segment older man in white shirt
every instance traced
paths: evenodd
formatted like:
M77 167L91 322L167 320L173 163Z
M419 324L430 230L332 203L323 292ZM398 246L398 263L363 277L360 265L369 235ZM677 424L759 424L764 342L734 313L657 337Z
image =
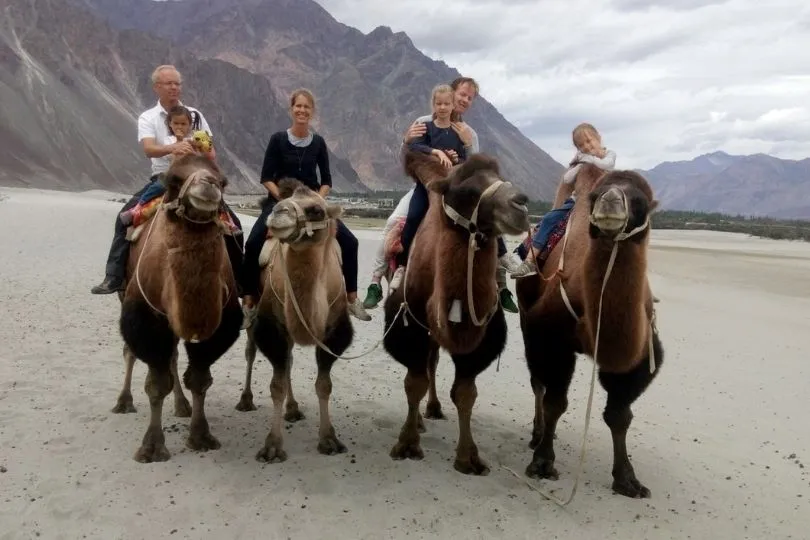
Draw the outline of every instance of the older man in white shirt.
M183 105L192 113L192 130L205 130L211 135L211 129L201 112L180 102L182 83L181 75L173 65L161 65L156 68L152 74L153 89L158 98L157 104L140 115L138 119L138 140L142 147L144 153L151 161L151 175L148 183L129 200L120 211L126 210L136 205L142 193L169 168L172 155L177 156L195 152L192 146L187 140L177 141L170 132L166 122L167 112L176 105ZM106 276L103 282L90 290L94 294L108 294L123 289L129 245L125 237L127 228L116 215L115 232L106 265ZM232 218L241 230L241 225L236 217L229 209ZM233 249L229 245L229 252Z

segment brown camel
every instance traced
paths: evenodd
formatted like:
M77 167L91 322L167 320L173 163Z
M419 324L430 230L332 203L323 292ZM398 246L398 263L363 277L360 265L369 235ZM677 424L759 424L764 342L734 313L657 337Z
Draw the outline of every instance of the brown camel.
M557 422L568 406L567 393L574 370L576 353L586 354L595 361L601 384L608 394L603 417L612 434L614 455L613 468L613 490L628 497L650 497L650 491L637 480L626 451L626 435L632 419L631 405L649 386L663 361L663 350L655 328L652 296L646 274L650 216L658 204L649 185L641 175L631 171L603 171L587 163L579 172L576 181L577 198L568 222L566 236L552 249L539 274L518 279L516 284L526 358L536 402L534 424L530 446L535 452L526 472L527 476L556 479L554 440Z
M167 189L160 208L132 244L128 265L129 280L122 303L120 330L128 350L149 366L145 387L152 415L141 446L133 458L142 463L169 460L170 454L166 448L161 419L164 399L172 389L175 381L172 366L176 359L179 340L184 340L189 363L183 377L184 384L192 393L192 409L187 447L196 450L219 449L220 443L211 435L204 411L205 394L212 383L210 366L226 352L238 337L243 316L236 296L236 284L223 237L225 228L219 220L222 192L227 182L214 164L204 157L189 155L176 158L168 170L164 181Z
M347 298L341 268L340 249L335 238L336 220L342 213L341 207L327 204L323 197L293 178L279 181L281 197L268 218L268 230L272 237L266 242L260 262L262 266L260 281L262 285L256 320L247 330L248 342L246 349L247 371L245 389L237 410L254 410L250 388L250 376L257 348L268 358L274 368L270 386L274 410L270 431L263 447L257 454L257 460L272 463L286 461L287 454L283 447L282 415L285 398L287 399L285 420L296 421L303 417L293 396L291 387L292 349L295 344L316 346L317 375L315 388L319 403L319 433L318 452L329 455L346 452L346 448L337 437L329 415L329 400L332 388L331 371L333 363L350 345L355 334L349 318Z
M501 234L518 234L528 229L527 197L501 178L497 160L482 154L475 154L448 173L435 157L411 150L403 156L406 174L426 185L430 198L429 209L415 236L402 286L394 291L385 301L385 348L394 359L408 369L404 382L409 411L398 440L390 454L393 459L423 458L419 433L422 423L419 406L430 386L432 390L427 412L429 416L442 416L435 394L435 371L440 346L449 352L455 365L455 376L450 395L458 411L459 435L454 468L462 473L481 475L489 473L488 464L480 457L471 432L471 414L477 395L475 378L497 358L505 346L507 329L495 278L497 259L497 236Z

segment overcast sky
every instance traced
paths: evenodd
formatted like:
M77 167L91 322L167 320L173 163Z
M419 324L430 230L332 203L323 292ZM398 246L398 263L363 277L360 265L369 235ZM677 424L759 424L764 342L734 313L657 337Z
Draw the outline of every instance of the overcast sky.
M605 145L618 153L617 166L649 168L664 160L690 159L699 154L720 150L741 154L763 152L785 158L799 159L810 156L810 2L791 0L461 0L316 0L341 22L367 32L382 24L407 33L419 50L479 80L481 92L511 122L562 164L573 155L569 132L580 121L590 121L602 132Z

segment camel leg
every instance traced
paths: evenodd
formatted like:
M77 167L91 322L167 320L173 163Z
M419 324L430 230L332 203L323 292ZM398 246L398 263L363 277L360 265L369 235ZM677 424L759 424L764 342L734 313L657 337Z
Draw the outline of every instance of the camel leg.
M280 355L270 359L273 367L273 373L270 385L271 398L273 402L273 417L270 431L266 438L264 447L256 454L256 460L268 463L284 462L287 458L287 454L283 447L283 409L285 398L289 390L289 372L292 356L292 343L287 346L286 354L283 350Z
M490 472L488 464L479 455L471 430L471 422L472 410L478 395L475 379L482 372L487 369L502 351L505 345L507 329L503 310L499 308L488 324L485 335L477 349L469 354L451 356L455 366L455 375L451 391L451 398L456 407L458 415L459 433L454 468L463 474L486 475Z
M221 444L210 432L209 425L204 411L204 407L206 394L213 381L210 368L233 344L239 337L243 315L238 303L234 300L223 309L220 325L211 337L206 340L197 343L185 342L189 363L183 377L185 385L192 393L192 413L186 445L193 450L206 451L220 448Z
M140 447L134 455L135 460L142 463L159 462L166 461L170 458L170 454L165 445L165 438L162 427L162 410L165 397L171 392L173 384L173 378L167 365L154 364L149 366L149 370L146 377L145 386L145 391L149 399L150 407L150 421Z
M528 447L535 450L543 438L544 425L543 418L543 400L545 393L545 388L537 377L532 376L530 380L535 399L535 413L533 421L533 427L532 436Z
M135 452L134 459L139 462L145 463L169 460L170 455L165 445L165 439L161 423L164 398L172 391L174 382L170 368L172 352L176 347L177 340L168 325L166 319L154 313L145 301L138 299L125 299L122 303L122 310L118 325L125 343L133 356L142 359L149 367L144 386L150 405L150 420L140 448Z
M178 373L178 365L177 367L179 353L177 347L175 347L170 362L170 368L174 381L173 390L174 396L175 416L180 417L190 417L192 414L192 410L190 405L182 390L181 380Z
M246 331L247 339L245 351L246 365L245 385L240 400L234 409L241 411L252 411L257 409L253 401L252 386L252 377L253 367L257 350L257 346L253 337L253 327L251 326Z
M420 430L421 416L419 411L421 402L428 390L429 385L427 365L416 361L409 368L404 380L404 387L408 405L408 411L405 422L401 429L398 441L391 450L390 454L393 459L399 460L407 458L412 459L423 459L424 455L420 445Z
M299 421L305 418L304 414L300 411L298 403L294 397L292 388L291 375L293 360L291 353L289 359L289 363L286 371L287 391L286 412L284 416L285 420L292 423Z
M535 392L536 406L532 441L535 445L532 460L526 469L527 476L536 478L557 479L559 475L554 466L555 457L554 444L557 423L568 407L567 395L575 367L575 352L571 351L550 351L538 359L532 358L534 362L529 364L532 375L532 386Z
M125 375L123 387L118 397L116 405L111 411L117 414L138 412L134 405L131 390L132 375L136 357L125 343L123 347L123 352L125 364Z
M321 454L332 455L346 452L347 448L337 437L330 418L328 405L332 389L331 370L336 358L318 346L316 350L316 359L318 370L315 387L319 402L319 417L320 421L318 450ZM352 341L354 332L347 312L343 312L330 330L327 331L327 338L323 341L326 346L337 355L341 355L348 347Z
M446 419L446 416L443 414L436 390L436 374L439 358L439 349L436 345L431 351L428 360L428 379L429 383L428 390L428 398L424 417L432 419Z
M600 383L607 392L607 401L603 416L605 422L611 430L614 457L612 470L613 482L612 487L615 492L633 498L649 498L652 492L637 479L632 465L627 454L626 436L633 417L630 406L646 389L657 374L663 361L663 350L657 336L654 337L654 344L656 369L653 374L649 374L649 358L646 358L630 372L623 374L599 372Z

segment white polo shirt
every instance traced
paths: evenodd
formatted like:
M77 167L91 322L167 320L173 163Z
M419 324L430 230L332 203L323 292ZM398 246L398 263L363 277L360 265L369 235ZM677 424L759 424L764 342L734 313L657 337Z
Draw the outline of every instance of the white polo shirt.
M154 138L157 145L166 145L174 143L176 139L170 132L166 123L167 112L159 102L154 107L143 112L138 119L138 142L140 143L145 138ZM171 153L165 156L157 158L151 158L151 164L152 176L164 172L168 169L171 162ZM199 110L179 102L178 105L183 105L190 111L199 115L200 123L199 129L206 131L211 136L213 135L209 126L205 118Z

